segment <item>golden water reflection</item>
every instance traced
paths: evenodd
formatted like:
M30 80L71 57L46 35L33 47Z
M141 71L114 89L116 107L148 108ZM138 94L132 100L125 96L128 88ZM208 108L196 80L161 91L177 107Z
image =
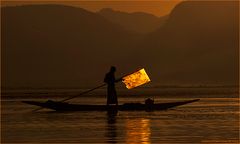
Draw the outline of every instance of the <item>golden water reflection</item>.
M126 124L126 143L129 144L149 144L151 143L150 138L151 134L150 125L150 121L151 120L142 118L143 119L127 119Z

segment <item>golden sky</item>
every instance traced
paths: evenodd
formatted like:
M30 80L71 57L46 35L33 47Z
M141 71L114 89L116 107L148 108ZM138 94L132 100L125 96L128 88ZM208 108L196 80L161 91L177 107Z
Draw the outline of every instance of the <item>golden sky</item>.
M177 4L184 0L148 0L150 1L144 0L141 1L137 0L130 0L132 1L126 0L120 0L122 1L116 0L109 0L105 1L101 0L90 0L86 1L80 0L70 1L62 0L54 1L48 0L44 0L38 1L40 0L23 0L25 1L4 0L3 2L2 0L2 5L12 5L33 4L39 4L50 3L63 4L80 7L94 12L99 10L103 8L113 8L111 9L127 12L144 12L153 14L157 16L163 16L169 14L170 12L176 5Z

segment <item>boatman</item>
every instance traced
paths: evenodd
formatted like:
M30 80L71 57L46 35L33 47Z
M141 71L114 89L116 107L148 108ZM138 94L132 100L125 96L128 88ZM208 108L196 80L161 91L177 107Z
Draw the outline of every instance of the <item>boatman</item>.
M108 87L107 88L107 106L111 105L112 104L118 105L117 93L116 92L115 86L115 82L117 82L121 80L121 79L116 81L115 76L116 68L113 66L111 66L110 71L105 75L104 82L107 83Z

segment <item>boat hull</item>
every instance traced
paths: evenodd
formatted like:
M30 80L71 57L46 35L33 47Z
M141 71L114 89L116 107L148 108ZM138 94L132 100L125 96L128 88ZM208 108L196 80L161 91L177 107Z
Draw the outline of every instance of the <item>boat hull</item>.
M199 99L196 99L192 100L177 102L161 103L149 105L138 103L126 103L121 105L115 106L97 105L87 105L73 104L58 102L50 101L50 100L46 102L28 101L22 101L22 102L27 104L39 106L44 108L51 109L57 111L107 111L111 110L124 111L146 111L165 110L175 107L199 101Z

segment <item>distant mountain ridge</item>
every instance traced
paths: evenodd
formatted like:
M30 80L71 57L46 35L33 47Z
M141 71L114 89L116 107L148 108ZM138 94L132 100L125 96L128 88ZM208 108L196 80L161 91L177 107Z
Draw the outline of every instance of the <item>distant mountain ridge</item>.
M161 27L166 21L168 17L169 16L160 17L160 18L151 14L146 13L142 12L136 12L130 13L118 11L109 8L105 8L101 10L98 13L107 19L113 22L122 26L126 29L132 31L145 34L146 33L152 32Z
M238 62L239 54L239 16L238 12L239 8L238 2L224 1L217 2L213 1L210 2L206 1L185 1L176 6L171 13L168 20L165 25L148 36L139 46L144 50L148 49L148 53L152 53L151 58L147 65L152 71L156 71L161 66L161 78L162 82L169 81L169 78L172 78L172 83L179 83L183 82L192 83L203 81L207 83L233 83L238 85L239 73L239 60ZM154 74L157 78L160 74Z
M30 86L35 85L43 86L46 84L59 86L64 85L75 86L80 84L85 85L90 84L89 79L93 81L101 81L103 72L96 73L96 69L106 69L103 71L108 71L108 67L117 63L120 61L126 61L124 51L130 51L131 46L138 37L137 35L125 30L121 27L112 23L96 14L82 9L68 6L56 5L29 5L25 6L9 7L2 8L2 36L2 57L3 77L2 84L8 86L16 85L17 87L25 84ZM89 76L79 76L82 75L86 75L89 74Z
M33 5L1 8L2 16L1 20L2 62L2 86L7 87L70 87L96 85L103 82L102 80L111 65L115 65L117 69L116 77L132 71L136 68L143 67L146 69L152 81L149 85L156 83L169 85L188 84L205 84L238 85L239 61L238 63L239 52L238 48L239 44L239 25L238 2L200 2L188 1L183 2L176 6L164 24L151 33L143 34L139 34L126 29L118 23L113 22L98 13L89 12L83 9L68 6L56 5Z

